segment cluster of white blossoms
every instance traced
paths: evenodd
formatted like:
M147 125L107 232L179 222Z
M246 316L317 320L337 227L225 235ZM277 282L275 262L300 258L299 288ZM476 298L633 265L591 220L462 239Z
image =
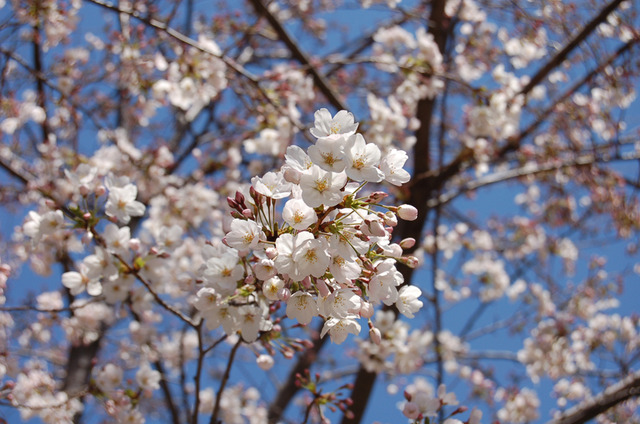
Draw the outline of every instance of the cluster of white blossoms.
M269 313L286 304L286 315L304 326L320 315L325 321L321 335L329 334L333 342L342 343L349 333L358 334L361 328L359 318L371 319L376 304L395 305L402 314L411 318L422 306L420 289L403 285L403 276L396 268L397 260L412 266L416 258L403 256L403 249L416 243L412 238L392 244L391 234L399 218L409 220L416 219L417 210L410 205L390 206L379 204L388 194L379 191L362 195L365 184L387 182L398 186L408 181L410 176L403 166L407 159L406 152L390 148L384 155L377 145L366 142L361 134L356 133L358 125L350 112L340 111L334 117L325 109L315 112L315 125L310 132L317 140L306 152L298 146L288 147L282 169L253 178L248 196L239 193L228 200L234 218L222 245L211 246L201 274L205 285L198 291L194 304L210 329L222 326L228 335L239 331L246 342L256 341L262 331L274 329ZM276 216L281 211L282 222ZM277 202L285 202L281 209Z
M443 383L439 386L436 394L433 388L426 380L421 377L417 377L412 384L406 387L404 394L407 401L402 406L403 414L410 419L412 423L430 422L428 417L436 417L441 410L446 406L457 406L459 403L454 392L446 392L446 387ZM479 424L482 417L482 412L474 407L468 418L464 423L469 424ZM467 410L466 406L457 409L447 418L441 424L463 424L463 420L451 417Z

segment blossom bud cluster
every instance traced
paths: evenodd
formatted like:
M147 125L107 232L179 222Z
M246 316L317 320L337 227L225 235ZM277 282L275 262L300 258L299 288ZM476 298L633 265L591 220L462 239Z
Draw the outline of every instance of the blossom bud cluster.
M410 205L394 206L379 204L388 195L383 192L360 194L365 184L386 182L399 186L409 180L409 173L402 168L407 158L406 152L391 149L384 154L377 145L365 142L351 113L340 111L333 117L325 108L315 113L315 125L310 132L317 140L306 152L298 146L288 147L282 169L254 178L247 194L238 193L228 200L233 218L222 246L215 247L202 270L204 286L197 294L194 304L210 329L222 326L229 335L240 330L244 341L255 341L261 332L275 328L269 313L286 304L286 315L304 326L320 315L325 322L321 335L329 334L334 343L343 343L348 333L359 334L361 327L358 318L370 318L373 313L372 304L395 305L402 314L410 317L421 308L420 291L413 287L400 287L404 280L396 265L398 261L406 264L415 262L415 258L403 256L403 247L390 241L393 229L399 219L414 220L418 211Z

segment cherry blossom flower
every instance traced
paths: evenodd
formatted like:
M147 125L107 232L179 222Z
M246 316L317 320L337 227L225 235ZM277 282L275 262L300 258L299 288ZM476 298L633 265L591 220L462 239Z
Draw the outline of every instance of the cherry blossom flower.
M64 216L61 210L57 210L55 211L49 211L42 215L32 211L29 212L29 216L30 220L26 222L23 226L25 234L31 238L32 238L34 243L38 243L43 236L51 235L64 227Z
M108 251L113 253L125 255L129 250L130 232L130 228L125 226L121 228L114 224L110 223L105 228L103 235Z
M300 324L305 325L310 323L313 317L318 315L319 312L317 303L314 297L310 294L299 290L290 297L287 303L286 313L289 318L297 320Z
M121 384L123 377L123 369L114 364L108 363L99 371L96 379L96 383L101 390L105 392L109 392L114 390Z
M262 178L258 177L253 177L251 181L253 186L257 192L265 196L275 199L281 199L287 197L291 194L291 184L285 181L282 173L268 172Z
M340 344L344 342L348 334L358 335L361 331L361 327L357 320L357 315L348 315L347 317L341 318L331 318L326 321L321 332L321 337L324 337L328 332L332 342L336 344Z
M136 381L142 389L147 390L154 390L159 389L160 385L161 374L156 370L152 370L148 362L144 362L140 367L136 373Z
M303 244L307 241L314 239L314 235L309 232L305 231L297 234L295 236L287 233L280 236L276 241L276 248L278 255L274 261L277 270L282 274L294 276L299 275L299 271L297 269L297 265L294 260L293 255L299 248Z
M273 301L279 300L279 294L281 290L282 290L284 286L284 282L281 278L277 276L273 276L264 282L262 287L262 291L266 298Z
M344 110L339 111L333 118L329 111L323 108L314 113L314 119L315 117L314 128L310 129L311 134L317 138L327 137L334 135L351 135L357 130L358 124L354 122L354 118L353 114Z
M107 216L116 217L120 222L129 223L132 216L142 216L145 212L145 205L135 200L137 196L137 187L132 184L127 184L123 187L112 186L109 190L109 196L105 208L105 213Z
M346 160L344 148L345 140L343 137L325 137L319 139L316 144L309 147L308 154L312 162L327 172L340 172L344 170L346 165Z
M320 277L324 275L330 263L331 258L328 252L328 243L326 239L322 238L318 239L309 239L300 244L292 254L292 258L296 265L293 272L290 276L298 281L309 275L316 277Z
M231 254L226 254L219 257L214 257L206 261L206 267L203 272L203 276L208 283L210 283L224 295L231 295L236 288L236 283L242 278L244 271L242 267L238 262L238 257Z
M414 314L422 308L423 302L417 299L422 295L420 288L414 286L404 286L399 290L398 295L398 299L395 304L399 312L409 318L414 318Z
M231 231L225 236L226 243L231 247L242 251L256 248L261 240L265 239L264 233L255 221L249 220L234 219L231 223Z
M335 290L326 298L321 303L322 315L338 318L345 318L351 316L353 316L360 311L361 305L360 297L354 293L350 288L344 288Z
M379 148L374 144L366 142L361 134L355 134L348 137L345 149L345 158L346 166L345 171L348 177L356 181L380 182L385 178L385 174L378 168L380 161L381 153Z
M397 186L404 184L410 180L410 174L402 168L408 158L406 152L392 148L381 160L380 167L385 176L385 181Z
M293 228L297 230L303 230L308 228L317 222L317 216L313 208L309 206L301 199L291 199L285 203L282 213L282 216L285 222Z
M300 178L300 186L302 190L302 198L306 204L313 208L323 205L328 206L334 206L341 202L343 198L343 194L341 190L344 186L347 178L345 172L337 173L327 172L315 165L310 168L309 172L302 174Z
M67 272L62 275L62 284L69 289L72 295L77 295L85 291L92 296L99 296L102 292L102 286L98 279L88 277L89 269L83 262L79 266L78 271L73 271Z

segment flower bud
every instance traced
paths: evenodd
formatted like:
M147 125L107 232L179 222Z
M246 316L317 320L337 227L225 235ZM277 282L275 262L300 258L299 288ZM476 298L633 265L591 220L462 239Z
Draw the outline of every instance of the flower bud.
M295 353L296 352L292 349L288 347L285 347L282 352L283 356L287 359L291 359L294 357Z
M382 224L376 219L372 220L366 219L364 220L366 227L361 229L368 235L379 237L383 237L387 235Z
M285 287L278 291L278 297L280 300L285 302L288 301L291 296L291 293L289 289Z
M324 279L320 278L316 280L316 287L318 291L318 294L323 298L328 296L331 294L327 285Z
M381 341L381 333L379 329L375 327L371 327L369 331L369 335L373 343L377 345L380 345Z
M227 197L227 202L230 207L235 210L236 208L237 210L239 206L238 204L235 200L230 197Z
M81 239L82 243L86 245L90 244L93 239L93 233L90 232L92 231L86 231L83 235Z
M301 282L302 285L305 289L310 290L312 287L311 277L310 276L306 276Z
M403 414L408 418L412 420L416 420L419 417L420 413L419 407L414 403L412 402L407 402L404 406L403 410Z
M136 238L133 238L129 240L129 247L131 250L136 252L140 250L141 244L140 240Z
M245 202L245 198L243 194L241 192L237 191L236 191L235 195L235 199L234 199L237 204L243 206L244 208Z
M398 258L398 261L404 264L410 268L415 269L419 264L418 258L414 256L403 256L405 257Z
M398 221L396 215L391 211L387 211L383 216L384 221L386 225L393 227L397 226Z
M274 259L278 254L277 249L273 247L268 247L270 248L265 249L265 253L268 259Z
M403 249L409 249L413 247L415 245L416 241L414 238L409 237L402 240L399 244Z
M416 219L417 219L418 213L418 209L411 205L405 204L406 205L402 205L397 208L397 215L402 219L408 221L412 221Z
M301 173L291 168L287 168L284 172L283 176L286 181L295 184L299 184L300 182Z
M100 197L104 195L106 192L106 188L104 186L100 185L96 190L96 196Z
M249 219L253 220L254 218L253 212L249 209L243 209L242 211L242 215L248 219Z
M382 191L376 191L370 195L367 201L367 203L379 203L387 197L388 197L388 194Z
M375 310L372 304L368 302L362 300L361 305L360 312L360 316L367 319L371 318L374 314Z
M264 200L264 196L259 193L255 190L253 186L251 186L250 189L250 194L251 196L254 200L257 205L262 204Z
M263 370L266 371L272 368L274 364L274 360L272 356L264 354L262 354L257 357L256 362L259 367Z

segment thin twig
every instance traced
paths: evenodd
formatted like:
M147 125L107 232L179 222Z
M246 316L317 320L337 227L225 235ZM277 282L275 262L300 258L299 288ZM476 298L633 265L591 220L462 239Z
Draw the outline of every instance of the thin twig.
M233 347L231 351L225 372L221 381L220 386L216 395L215 405L209 424L217 424L218 422L217 418L220 408L221 398L230 375L230 371L234 360L235 355L239 347L242 343L242 339L240 337Z

